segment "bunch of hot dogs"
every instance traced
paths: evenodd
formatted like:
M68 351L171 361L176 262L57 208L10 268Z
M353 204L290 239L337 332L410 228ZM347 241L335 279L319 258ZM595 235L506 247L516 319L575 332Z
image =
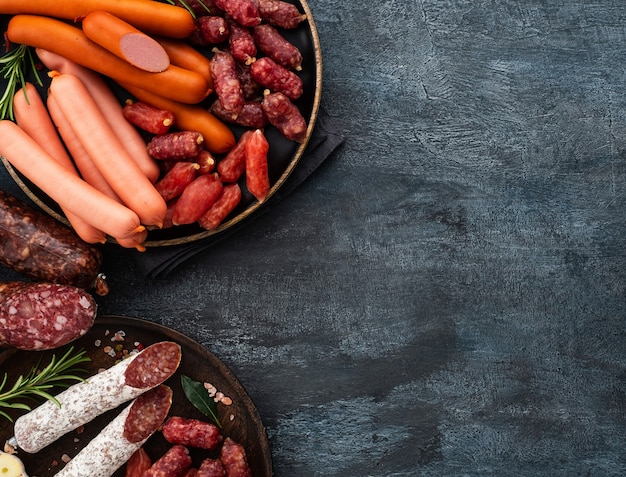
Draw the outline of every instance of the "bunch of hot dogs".
M291 141L304 142L308 124L294 103L302 94L301 53L280 31L296 28L307 18L295 5L282 0L204 0L179 6L141 0L73 0L64 2L0 0L0 14L12 14L5 37L12 43L35 47L40 60L52 73L46 102L30 84L14 98L17 128L7 120L0 122L1 155L59 205L76 232L87 243L100 243L112 238L122 246L143 250L149 229L196 223L208 230L216 229L241 201L241 184L259 201L264 201L270 190L267 164L269 148L263 129L272 125ZM234 161L228 156L238 144L246 160L237 159L241 173L223 176L220 163ZM173 140L172 133L196 134L196 148L182 156L180 144ZM115 81L133 97L126 111L103 77ZM227 122L256 132L237 139ZM147 125L165 114L169 118L156 129ZM195 164L176 167L176 172L166 177L177 161ZM153 141L162 141L158 155Z

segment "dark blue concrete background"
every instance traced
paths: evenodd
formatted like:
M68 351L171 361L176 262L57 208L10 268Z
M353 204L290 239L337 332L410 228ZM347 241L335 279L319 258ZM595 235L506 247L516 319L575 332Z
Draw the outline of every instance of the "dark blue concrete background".
M233 369L256 403L268 430L277 477L451 476L626 476L626 93L626 4L621 0L392 0L381 2L310 1L321 39L324 73L322 104L345 134L347 143L295 192L263 216L163 280L144 279L126 250L107 248L105 267L112 292L99 300L101 313L135 316L172 326L207 346ZM0 270L0 280L14 275Z

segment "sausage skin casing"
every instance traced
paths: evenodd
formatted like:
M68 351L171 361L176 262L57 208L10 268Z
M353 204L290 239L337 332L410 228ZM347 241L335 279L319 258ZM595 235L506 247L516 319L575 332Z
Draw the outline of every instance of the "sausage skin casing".
M56 476L61 477L109 477L131 457L159 427L166 417L172 402L172 390L165 385L161 385L138 397L114 419L67 464Z
M85 242L69 228L44 213L33 208L7 193L0 191L0 264L20 273L36 281L71 285L90 290L95 285L103 259L102 252L98 247ZM105 294L108 289L104 289L100 294Z
M68 285L45 283L15 282L0 283L0 343L19 349L39 351L60 347L84 335L93 325L97 312L97 304L91 295L84 289Z
M16 420L14 427L14 434L19 448L29 453L37 452L67 433L92 420L103 413L139 396L145 392L159 385L175 373L181 359L181 350L179 345L172 342L164 341L149 346L140 352L119 362L110 368L71 386L56 396L61 406L49 400Z

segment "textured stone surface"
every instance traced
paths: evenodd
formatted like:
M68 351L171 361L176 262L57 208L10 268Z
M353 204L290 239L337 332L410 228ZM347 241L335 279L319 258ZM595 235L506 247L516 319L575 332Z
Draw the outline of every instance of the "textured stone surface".
M626 97L624 93L626 54L626 4L621 0L393 0L378 2L315 0L310 2L322 44L324 72L323 105L346 134L346 144L287 200L163 281L142 279L126 252L109 248L105 265L112 292L100 300L101 312L142 317L171 326L206 345L233 369L257 404L266 426L273 452L276 476L613 476L626 475L626 223Z

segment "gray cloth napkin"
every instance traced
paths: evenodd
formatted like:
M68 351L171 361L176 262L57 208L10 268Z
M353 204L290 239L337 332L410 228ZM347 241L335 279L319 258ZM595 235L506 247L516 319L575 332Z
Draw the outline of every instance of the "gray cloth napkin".
M344 142L344 137L325 110L320 108L314 129L311 137L303 155L294 169L280 189L273 195L263 207L235 227L214 236L188 244L150 248L142 253L132 252L138 268L146 277L162 279L189 260L236 232L251 221L257 218L278 202L290 194L302 183Z

